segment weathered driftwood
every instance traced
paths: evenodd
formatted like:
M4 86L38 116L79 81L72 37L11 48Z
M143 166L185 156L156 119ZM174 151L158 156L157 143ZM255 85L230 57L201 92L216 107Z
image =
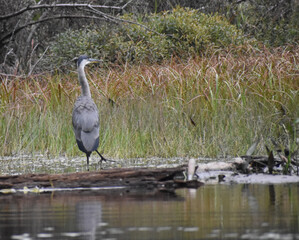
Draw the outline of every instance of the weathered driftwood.
M156 188L165 189L172 189L182 187L198 187L202 184L197 181L186 181L178 179L177 176L183 176L183 172L185 171L185 166L181 166L174 168L153 169L147 168L126 168L103 170L96 172L85 172L61 174L30 174L11 176L0 176L0 189L8 189L12 188L17 189L21 189L25 187L30 188L38 187L39 188L80 188L103 187L116 187L114 186L122 187L135 188L152 189Z

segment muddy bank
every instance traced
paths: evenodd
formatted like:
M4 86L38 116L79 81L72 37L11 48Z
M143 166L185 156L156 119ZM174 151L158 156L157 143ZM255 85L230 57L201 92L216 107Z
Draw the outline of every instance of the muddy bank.
M79 157L69 157L65 156L53 157L40 154L27 155L8 156L0 156L0 176L7 175L34 174L58 174L63 173L86 172L86 157L83 156ZM178 157L168 158L158 158L160 157L144 158L117 159L106 156L105 157L110 160L114 160L102 164L102 169L129 168L170 168L188 164L189 158ZM92 155L90 161L90 171L100 171L100 166L97 161L101 160L96 155ZM196 163L206 163L219 161L224 162L229 161L229 159L221 158L217 159L213 158L200 157L196 158Z
M212 184L225 183L232 184L230 183L245 184L276 184L295 183L299 183L299 176L281 175L273 175L260 173L258 174L240 174L233 171L226 171L210 170L212 171L199 172L197 173L198 177L198 180L206 184Z
M194 178L195 177L200 181L207 184L226 183L255 184L274 184L295 183L299 183L299 177L296 172L297 168L296 165L290 174L283 174L284 169L279 165L273 168L272 174L269 173L269 169L267 164L262 164L262 157L259 158L260 165L261 166L257 167L254 161L250 165L246 159L239 158L235 158L231 160L227 161L213 161L206 163L197 163L196 166L197 167Z
M251 157L248 161L248 157L239 158L222 159L200 158L172 158L166 159L162 158L134 159L112 159L116 161L103 164L104 172L108 173L118 171L119 173L129 168L135 169L147 169L150 171L167 172L169 168L176 168L180 169L180 173L179 182L171 183L175 188L181 185L184 187L193 187L185 184L186 180L196 181L200 183L211 184L232 184L230 183L260 184L299 183L299 177L297 174L297 167L296 162L288 166L289 174L282 174L285 169L285 163L276 158L273 158L272 174L269 174L268 157ZM20 176L18 175L36 176L40 174L49 175L56 175L73 174L78 175L78 179L82 174L87 176L85 158L68 158L64 157L54 158L47 158L41 155L32 156L24 155L13 157L4 157L0 158L0 175L3 181L6 177L3 176ZM101 181L100 185L95 183L91 184L83 183L84 187L93 186L91 187L122 186L116 180L114 184L105 184ZM103 172L99 168L96 157L91 162L91 172ZM145 186L148 182L142 181L142 177L131 182L132 184L140 182L139 186ZM31 183L27 185L31 188L38 187L38 182L27 180ZM2 188L10 187L14 187L2 181ZM47 181L46 185L49 189L53 183ZM161 184L156 182L153 186L161 186ZM188 169L191 161L194 164ZM83 187L78 185L74 186L69 187ZM118 179L123 179L120 175ZM27 186L23 183L22 187ZM63 187L63 185L54 187Z

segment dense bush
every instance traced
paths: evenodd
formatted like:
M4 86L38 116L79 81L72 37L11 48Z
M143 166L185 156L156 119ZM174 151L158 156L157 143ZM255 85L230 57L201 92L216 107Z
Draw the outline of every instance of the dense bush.
M208 15L201 13L197 10L185 9L181 8L177 8L170 12L164 12L148 16L139 23L144 24L155 32L150 32L138 25L127 25L123 26L123 36L127 36L125 41L131 54L131 60L143 61L144 60L154 62L169 58L174 55L185 58L194 55L200 54L208 48L212 46L218 48L226 47L231 44L241 44L244 40L242 33L222 17L216 14L214 15ZM129 16L124 16L130 20ZM138 21L138 19L133 20Z
M49 53L45 59L47 63L52 62L51 67L55 61L56 67L62 65L74 57L84 53L94 57L100 58L108 62L115 62L117 63L130 62L138 63L143 62L159 62L172 57L177 56L181 58L186 58L206 52L210 49L223 48L232 44L237 45L242 44L245 40L243 33L225 19L219 15L208 15L201 13L197 10L185 9L179 7L171 11L167 11L156 14L152 14L139 18L132 15L125 15L121 17L125 22L113 28L104 27L100 29L93 28L74 31L70 30L58 35L55 40L51 43ZM128 23L128 21L137 23L139 24Z
M92 56L99 56L104 51L101 51L101 47L106 45L107 40L105 40L105 31L101 31L94 29L85 28L81 30L68 30L63 33L57 35L50 45L48 53L42 61L42 68L50 70L56 67L61 67L64 65L68 65L69 61L81 54L86 54Z

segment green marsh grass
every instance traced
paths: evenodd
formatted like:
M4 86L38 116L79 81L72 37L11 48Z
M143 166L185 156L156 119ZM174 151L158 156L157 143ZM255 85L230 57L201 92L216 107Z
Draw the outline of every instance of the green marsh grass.
M194 58L182 62L176 59L157 65L126 65L107 68L95 67L86 69L93 97L99 108L101 125L100 130L100 151L110 158L159 157L237 156L245 153L254 140L260 137L261 141L255 154L265 154L264 144L269 144L273 138L282 144L296 145L296 134L295 121L299 116L299 76L298 61L299 49L286 50L281 48L257 50L248 46L244 46L227 51L219 51L211 55ZM76 73L66 74L44 74L25 78L1 76L0 97L1 108L0 143L0 155L7 155L38 152L52 156L63 155L73 156L82 154L77 148L71 125L71 116L73 104L80 91ZM108 99L114 100L113 105Z

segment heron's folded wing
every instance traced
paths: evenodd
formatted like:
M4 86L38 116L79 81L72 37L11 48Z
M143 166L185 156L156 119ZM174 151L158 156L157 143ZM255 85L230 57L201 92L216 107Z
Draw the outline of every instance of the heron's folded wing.
M99 136L99 119L97 107L91 99L78 98L78 99L75 104L75 106L73 112L72 121L75 134L77 140L82 141L82 135L83 131L86 134L85 139L88 134L89 134L91 139L97 139Z

